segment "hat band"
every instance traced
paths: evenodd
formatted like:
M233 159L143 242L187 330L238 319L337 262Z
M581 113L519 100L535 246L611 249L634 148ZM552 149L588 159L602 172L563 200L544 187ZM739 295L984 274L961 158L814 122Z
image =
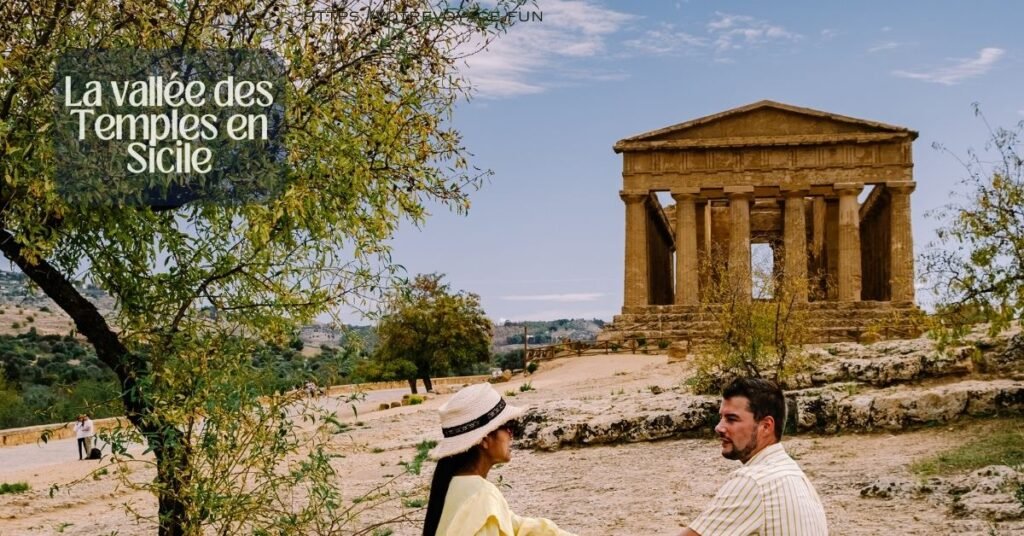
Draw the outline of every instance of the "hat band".
M485 414L471 421L454 427L442 428L443 437L447 438L463 434L474 430L484 426L498 416L506 406L504 399L500 399L497 405Z

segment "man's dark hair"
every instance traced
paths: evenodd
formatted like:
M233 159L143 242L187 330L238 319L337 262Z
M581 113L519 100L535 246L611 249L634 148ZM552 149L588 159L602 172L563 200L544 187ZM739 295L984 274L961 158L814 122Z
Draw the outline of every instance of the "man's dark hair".
M747 398L750 411L754 414L754 419L758 422L767 416L772 416L775 424L775 436L777 441L781 441L785 421L786 405L784 394L777 384L769 380L758 378L742 377L734 380L725 387L722 393L723 400L739 396Z

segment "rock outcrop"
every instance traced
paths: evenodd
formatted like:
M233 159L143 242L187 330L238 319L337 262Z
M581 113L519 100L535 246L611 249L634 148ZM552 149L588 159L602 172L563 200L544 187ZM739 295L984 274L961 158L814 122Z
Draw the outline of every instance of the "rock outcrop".
M989 533L988 529L998 528L997 534L1024 534L1024 501L1017 496L1024 493L1024 473L1003 465L992 465L961 476L939 478L933 477L919 481L896 477L883 477L868 484L860 490L861 497L887 500L903 498L923 499L947 507L950 515L958 520L949 532L960 533L980 530Z

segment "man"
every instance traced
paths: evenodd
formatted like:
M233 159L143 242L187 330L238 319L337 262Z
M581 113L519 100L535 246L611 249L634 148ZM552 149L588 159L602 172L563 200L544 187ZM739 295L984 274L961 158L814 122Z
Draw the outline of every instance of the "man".
M741 378L732 382L724 389L719 422L715 429L721 441L723 457L743 463L719 491L709 506L679 536L757 535L804 536L827 535L828 531L823 507L812 485L795 461L788 456L780 442L785 421L785 399L780 387L767 380L752 378Z

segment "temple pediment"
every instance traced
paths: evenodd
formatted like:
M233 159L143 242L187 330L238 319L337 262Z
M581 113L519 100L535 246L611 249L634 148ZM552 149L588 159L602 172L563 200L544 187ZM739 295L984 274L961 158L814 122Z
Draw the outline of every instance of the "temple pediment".
M677 148L745 146L809 145L854 142L864 143L902 138L912 140L917 137L917 133L906 128L763 100L752 104L619 140L614 146L615 152Z

